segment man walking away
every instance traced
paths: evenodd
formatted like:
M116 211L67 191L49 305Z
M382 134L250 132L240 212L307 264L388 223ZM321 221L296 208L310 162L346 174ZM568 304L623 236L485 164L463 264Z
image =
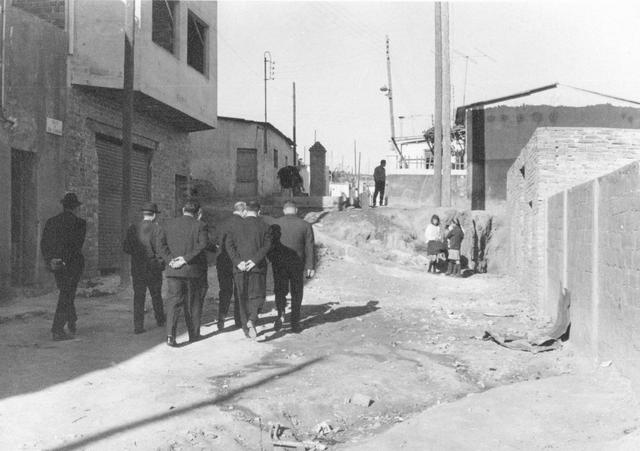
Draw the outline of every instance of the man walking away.
M74 303L77 287L84 268L84 258L81 251L84 243L86 232L86 221L77 217L78 209L81 204L75 193L67 193L61 201L63 208L62 213L47 220L44 227L40 245L42 254L48 268L53 271L59 293L58 301L52 327L53 341L72 339L76 332L77 315ZM66 334L64 330L65 323L67 325L70 335Z
M266 296L266 279L267 263L266 256L271 247L271 237L268 225L259 216L260 204L256 201L252 201L247 204L246 216L235 229L230 232L225 243L225 247L232 261L234 268L234 283L238 292L241 323L246 336L252 339L257 338L256 323L258 316L258 309L264 304Z
M217 326L219 331L224 329L226 315L228 314L232 295L234 299L234 318L236 327L241 327L242 325L240 318L238 292L234 284L233 271L234 266L226 248L226 243L231 232L241 226L246 210L246 202L235 202L232 216L223 222L219 229L218 242L220 248L220 252L216 260L216 267L219 284L219 302Z
M379 205L382 206L384 205L384 197L386 181L386 172L385 168L386 164L386 160L381 160L379 166L375 168L373 178L374 176L375 188L373 198L373 202L372 207L376 207L376 199L379 193L380 196L379 201Z
M133 289L133 310L134 334L144 333L144 309L146 293L148 288L152 301L157 326L163 327L166 321L161 293L162 285L162 275L165 265L157 249L157 245L161 231L156 219L159 212L156 203L146 202L141 208L143 219L136 224L132 224L129 228L123 246L123 251L131 256L131 273Z
M286 304L286 294L291 292L291 330L296 333L301 332L300 320L303 295L304 277L310 278L315 275L314 233L311 224L297 216L297 205L292 201L286 201L283 207L284 216L275 220L272 229L274 245L269 254L273 270L275 299L278 315L274 324L274 330L280 330L283 326Z
M159 251L167 265L166 275L168 292L167 307L167 345L176 347L176 331L180 312L183 308L190 343L196 341L200 338L200 318L202 309L200 292L202 276L206 271L206 257L205 252L208 242L208 234L206 224L196 218L200 208L199 204L194 201L187 201L182 209L184 215L167 222L165 229L161 232L158 247Z

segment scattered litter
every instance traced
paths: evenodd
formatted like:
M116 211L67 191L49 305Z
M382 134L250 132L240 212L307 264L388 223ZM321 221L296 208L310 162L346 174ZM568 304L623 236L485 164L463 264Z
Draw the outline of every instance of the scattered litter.
M495 313L483 312L483 315L489 317L502 317L509 318L517 316L514 314L505 314Z
M600 364L601 367L607 367L611 366L612 362L612 360L607 360L609 361L605 361Z
M315 430L316 434L321 435L325 435L333 431L333 427L328 421L324 421L315 426Z

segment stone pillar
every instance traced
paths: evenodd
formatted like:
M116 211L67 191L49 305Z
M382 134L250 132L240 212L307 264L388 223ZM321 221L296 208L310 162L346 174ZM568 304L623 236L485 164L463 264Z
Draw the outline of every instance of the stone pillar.
M310 187L309 192L310 196L326 196L328 187L326 180L326 150L320 142L316 142L309 150L310 156Z

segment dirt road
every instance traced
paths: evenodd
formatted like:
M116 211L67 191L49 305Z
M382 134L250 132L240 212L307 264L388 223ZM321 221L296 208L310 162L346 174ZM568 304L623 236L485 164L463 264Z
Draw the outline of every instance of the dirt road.
M516 415L517 398L537 393L542 400L534 415L513 421L521 428L558 411L557 391L534 387L570 387L580 386L586 400L591 392L578 383L577 364L570 346L550 353L532 354L508 350L481 339L484 330L534 332L547 325L529 308L511 279L493 275L475 275L464 280L426 274L423 268L396 264L355 249L347 250L326 237L316 278L305 286L303 333L273 332L273 297L269 299L262 316L257 343L247 339L227 321L228 329L218 334L214 323L216 303L207 302L203 341L173 349L163 344L164 334L147 314L147 333L133 336L130 295L126 292L79 300L78 338L69 342L51 342L49 332L53 302L52 295L19 301L35 314L10 316L16 305L5 308L0 327L0 449L237 450L270 449L269 424L280 423L285 429L283 440L309 440L331 449L479 449L488 436L498 437L510 430L509 419ZM550 441L544 430L522 435L523 441L491 442L494 449L540 449L550 444L557 448L589 438L589 444L631 435L640 424L628 387L606 391L611 379L601 378L592 385L606 408L593 407L590 419L599 425L587 431L575 418L558 426L567 432ZM209 296L217 297L215 269L211 267ZM468 425L480 425L484 436Z

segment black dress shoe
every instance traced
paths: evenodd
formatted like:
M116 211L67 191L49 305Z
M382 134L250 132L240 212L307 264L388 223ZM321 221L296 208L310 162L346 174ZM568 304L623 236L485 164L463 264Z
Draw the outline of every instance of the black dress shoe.
M218 331L222 331L225 327L225 319L223 318L218 318L217 323L217 327Z
M199 341L203 338L202 337L201 335L196 335L198 336L191 337L189 338L189 342L192 343Z
M167 345L171 347L176 347L177 345L175 338L171 336L168 336L167 339Z
M52 333L52 337L53 341L61 341L70 340L74 338L73 336L67 334L63 331L59 331L61 332L54 332Z
M277 316L274 322L274 330L277 331L281 330L283 325L283 316Z
M67 325L70 334L75 335L77 330L76 323L77 322L69 322Z
M299 333L302 332L303 329L302 328L300 325L296 324L291 326L291 332L295 333Z
M145 329L143 328L135 328L134 330L134 334L141 334L145 332Z

